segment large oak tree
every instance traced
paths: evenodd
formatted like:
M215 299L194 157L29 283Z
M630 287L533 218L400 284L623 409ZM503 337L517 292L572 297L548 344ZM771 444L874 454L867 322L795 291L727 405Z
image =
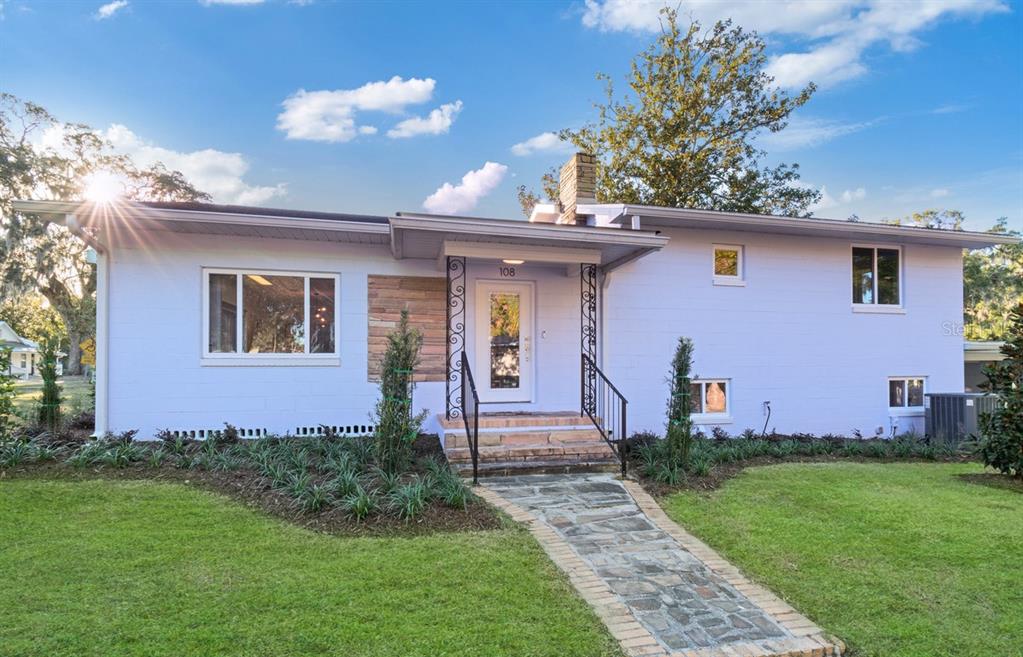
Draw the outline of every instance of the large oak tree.
M42 294L62 319L68 334L68 373L80 372L80 343L95 331L95 267L87 261L87 246L65 229L34 216L13 212L12 202L22 199L81 201L88 176L100 172L108 172L124 181L124 197L133 200L164 200L207 201L211 198L190 184L180 172L167 170L161 163L145 169L137 168L128 157L116 154L100 134L86 125L61 122L40 106L0 92L0 292L4 298L35 292Z

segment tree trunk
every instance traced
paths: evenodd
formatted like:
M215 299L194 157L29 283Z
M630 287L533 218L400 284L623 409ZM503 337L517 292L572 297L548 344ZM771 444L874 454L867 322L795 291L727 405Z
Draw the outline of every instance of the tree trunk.
M67 361L67 367L64 372L65 375L78 375L82 374L82 368L81 361L82 351L80 345L86 336L77 331L69 330L68 329L69 343Z

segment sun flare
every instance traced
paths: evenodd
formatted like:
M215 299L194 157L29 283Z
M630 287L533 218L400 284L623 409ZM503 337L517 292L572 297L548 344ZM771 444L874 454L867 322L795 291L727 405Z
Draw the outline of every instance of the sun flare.
M123 195L123 186L121 181L118 176L110 172L104 171L97 171L89 175L85 180L84 195L86 200L96 203L103 204L108 204L113 202Z

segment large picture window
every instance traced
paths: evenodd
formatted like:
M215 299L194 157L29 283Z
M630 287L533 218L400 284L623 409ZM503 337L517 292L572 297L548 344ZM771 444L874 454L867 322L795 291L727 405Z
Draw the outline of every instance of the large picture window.
M899 306L901 302L901 251L897 248L863 247L856 246L852 250L852 304L887 306Z
M333 275L287 272L204 270L205 305L205 357L215 358L228 356L243 357L266 356L276 358L291 356L337 356L337 307L338 277Z

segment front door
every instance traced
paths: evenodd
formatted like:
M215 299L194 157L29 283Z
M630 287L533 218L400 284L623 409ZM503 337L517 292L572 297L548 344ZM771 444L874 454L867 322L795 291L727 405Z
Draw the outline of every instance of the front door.
M476 310L476 354L474 372L478 393L482 402L530 402L533 397L533 286L529 283L515 283L480 281L477 285Z

